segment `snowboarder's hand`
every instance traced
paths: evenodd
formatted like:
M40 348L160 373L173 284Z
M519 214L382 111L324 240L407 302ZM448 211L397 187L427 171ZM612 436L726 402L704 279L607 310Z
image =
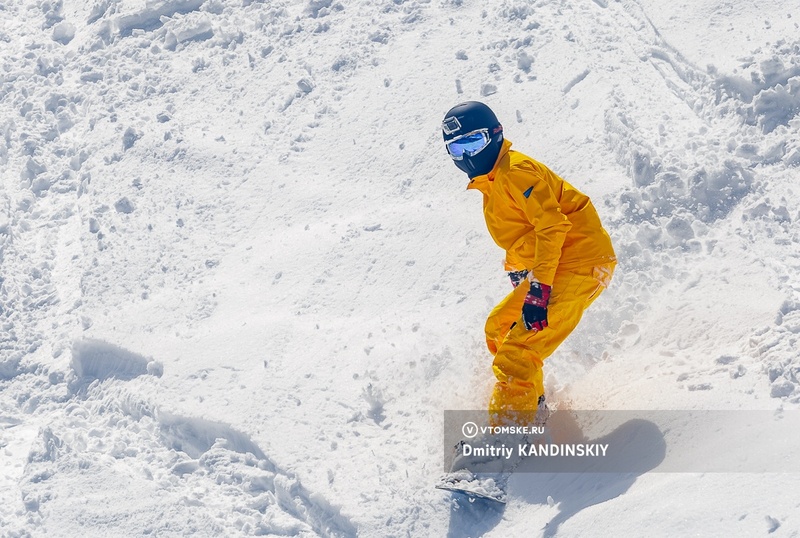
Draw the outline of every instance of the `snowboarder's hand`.
M521 282L527 278L528 272L526 269L521 271L516 271L508 272L508 275L511 281L513 287L516 288Z
M533 330L540 331L548 326L547 319L547 309L551 293L551 286L543 284L534 280L531 283L530 289L525 298L522 310L522 316L524 324L527 330Z

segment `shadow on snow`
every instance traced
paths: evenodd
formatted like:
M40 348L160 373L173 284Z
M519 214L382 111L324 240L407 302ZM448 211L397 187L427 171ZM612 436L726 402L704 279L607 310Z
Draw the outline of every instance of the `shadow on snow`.
M541 530L541 536L548 538L556 536L560 525L584 509L613 499L626 493L638 477L655 468L666 458L666 444L663 433L653 422L640 419L629 420L618 427L608 435L592 440L586 438L571 413L558 413L558 423L548 423L560 443L590 443L607 444L618 448L600 463L590 458L584 458L569 472L538 472L536 458L528 457L508 480L509 502L520 502L548 507L548 496L557 502L558 512ZM448 538L473 538L482 536L497 526L502 519L506 506L492 501L477 499L472 500L462 495L454 495L450 519ZM609 468L634 470L630 472L597 472ZM535 535L535 530L531 529L530 535Z

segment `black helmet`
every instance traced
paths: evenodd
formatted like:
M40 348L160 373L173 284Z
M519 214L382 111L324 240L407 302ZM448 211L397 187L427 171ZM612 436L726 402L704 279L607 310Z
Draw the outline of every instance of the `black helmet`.
M456 166L471 178L488 173L492 170L498 158L503 141L502 126L493 112L487 105L476 101L468 101L455 106L446 114L442 124L443 136L448 152Z

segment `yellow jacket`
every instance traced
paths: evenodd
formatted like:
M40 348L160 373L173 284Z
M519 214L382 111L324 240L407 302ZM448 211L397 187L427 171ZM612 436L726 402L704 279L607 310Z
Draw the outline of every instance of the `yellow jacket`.
M496 243L506 251L506 270L513 271L527 269L542 283L552 285L556 272L594 266L616 260L609 235L603 228L598 215L590 199L542 164L521 153L510 150L511 141L505 140L493 169L489 174L473 178L467 188L480 190L483 194L484 215L489 232Z

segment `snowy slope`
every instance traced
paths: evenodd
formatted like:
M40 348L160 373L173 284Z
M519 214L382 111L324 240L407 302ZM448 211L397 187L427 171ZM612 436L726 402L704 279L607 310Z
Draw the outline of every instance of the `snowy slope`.
M444 112L461 100L480 98L494 108L516 148L541 160L594 198L621 260L613 285L546 367L552 399L579 409L797 409L800 317L800 171L800 41L796 40L800 3L775 1L747 7L710 0L669 6L649 0L559 2L443 0L339 1L102 0L92 3L15 0L0 4L0 272L0 534L11 536L205 535L402 536L790 535L800 529L796 474L668 474L592 477L518 475L512 479L508 509L491 513L458 505L432 485L441 467L442 410L482 408L493 383L481 332L485 315L508 289L499 251L485 232L479 201L441 148L439 125Z

